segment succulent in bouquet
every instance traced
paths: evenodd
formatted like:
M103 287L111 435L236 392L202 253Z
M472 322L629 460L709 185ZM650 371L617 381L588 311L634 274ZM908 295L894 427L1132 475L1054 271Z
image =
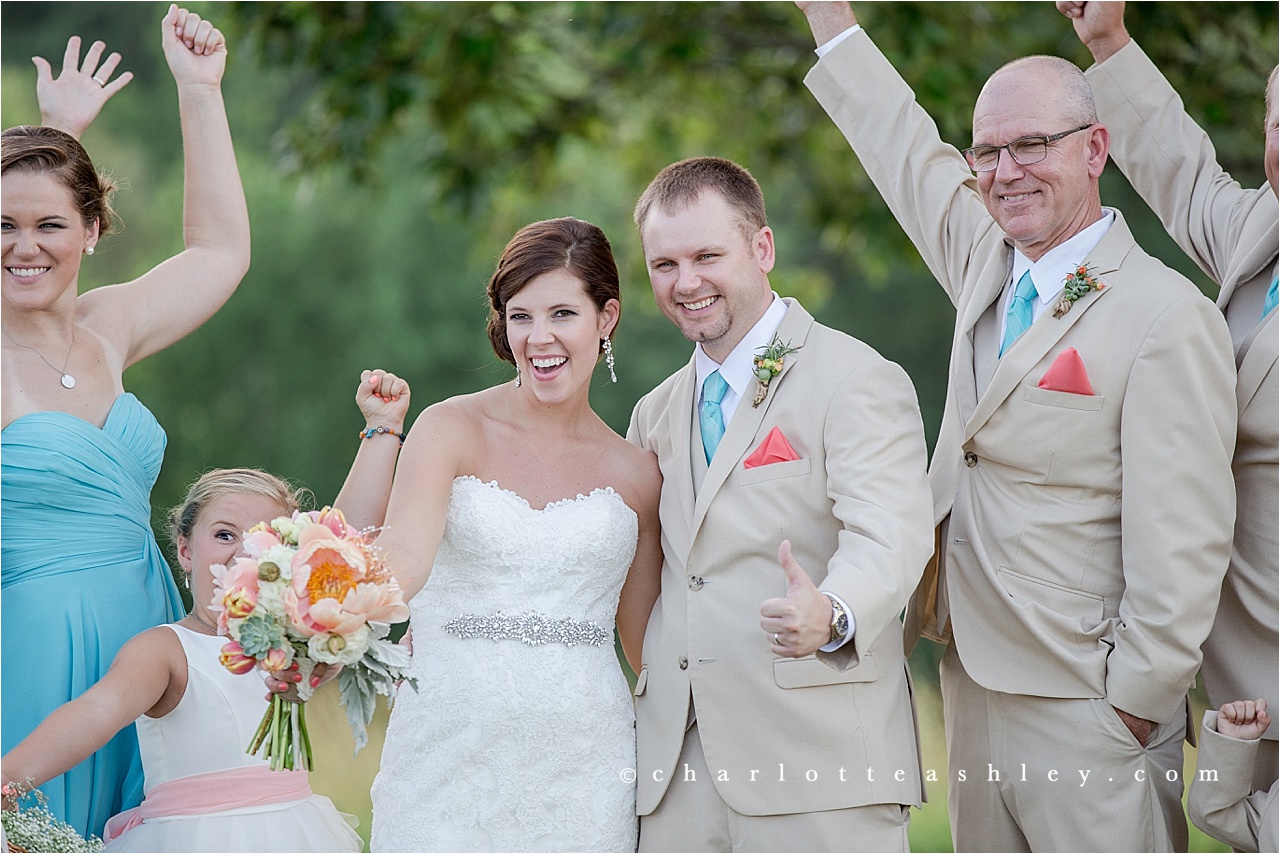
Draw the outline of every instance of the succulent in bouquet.
M305 717L305 702L311 695L310 675L317 663L342 667L337 677L342 701L359 750L367 743L366 727L372 718L377 694L392 698L397 681L407 681L416 691L416 681L409 676L410 651L388 639L391 624L407 620L409 612L401 591L367 532L349 526L338 509L327 507L320 511L299 512L258 524L245 533L243 554L230 565L214 565L215 595L210 609L218 615L218 632L230 638L219 653L223 666L240 675L256 668L276 675L296 664L302 679L298 686L299 704L273 695L248 752L261 753L275 770L309 770L312 765L312 750Z

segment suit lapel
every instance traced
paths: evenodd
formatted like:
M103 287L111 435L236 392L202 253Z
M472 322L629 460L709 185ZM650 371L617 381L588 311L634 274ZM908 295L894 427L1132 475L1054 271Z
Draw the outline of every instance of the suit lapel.
M695 495L691 465L691 448L692 416L696 370L693 357L680 372L673 387L667 412L668 427L672 442L672 462L669 481L673 484L681 503L679 518L690 519L694 514ZM676 547L686 556L692 542L692 530L691 526L688 541Z
M963 441L969 441L1029 373L1061 340L1097 301L1106 297L1113 286L1107 276L1118 270L1123 259L1135 245L1131 233L1117 211L1115 221L1085 262L1104 286L1103 290L1091 291L1074 302L1068 312L1060 318L1054 316L1052 307L1045 311L1019 339L1011 345L999 362L988 386L966 424Z
M1244 352L1239 364L1236 389L1238 408L1240 412L1244 411L1277 359L1275 351L1271 348L1257 345L1259 340L1275 341L1277 334L1277 316L1280 316L1280 311L1272 311L1264 321L1260 322L1244 343Z
M1251 281L1275 264L1277 253L1277 221L1280 214L1273 195L1268 192L1247 218L1239 239L1239 247L1248 247L1247 251L1238 253L1227 271L1216 304L1224 310L1238 285Z
M977 326L983 315L1000 296L1009 277L1012 264L1012 251L1010 250L1004 278L999 281L992 280L983 291L975 293L975 297L966 304L960 327L964 332L958 338L956 352L953 357L956 403L959 408L961 423L967 423L973 415L980 396L977 379L976 338Z
M747 453L752 441L757 435L766 413L777 394L779 387L804 354L803 346L814 320L794 299L785 298L788 308L775 336L785 342L789 341L801 349L787 357L782 371L770 382L766 397L758 407L752 405L755 389L754 382L741 400L712 460L702 487L698 492L694 504L691 539L695 537L712 500L739 462Z

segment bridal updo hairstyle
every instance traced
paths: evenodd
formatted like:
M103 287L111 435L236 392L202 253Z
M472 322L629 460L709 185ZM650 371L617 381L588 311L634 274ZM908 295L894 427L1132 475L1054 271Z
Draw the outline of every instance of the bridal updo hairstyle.
M117 218L109 199L117 187L110 178L97 172L86 151L74 137L57 129L41 126L18 126L4 130L0 137L0 174L8 174L12 171L52 175L68 188L86 228L91 228L95 220L99 223L99 236L105 236L116 224Z
M601 229L590 223L570 216L530 224L518 231L504 249L487 289L490 306L487 329L493 350L501 360L516 364L507 336L505 308L511 298L537 277L553 271L563 270L578 278L598 311L603 310L608 301L620 297L619 275L609 241Z

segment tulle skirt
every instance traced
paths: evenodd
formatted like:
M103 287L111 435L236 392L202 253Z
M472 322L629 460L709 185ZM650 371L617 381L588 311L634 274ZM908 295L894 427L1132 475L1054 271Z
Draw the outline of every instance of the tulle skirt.
M206 815L149 819L106 844L105 852L361 852L364 844L353 828L354 820L341 814L326 796L313 795L303 801L270 806L240 809Z

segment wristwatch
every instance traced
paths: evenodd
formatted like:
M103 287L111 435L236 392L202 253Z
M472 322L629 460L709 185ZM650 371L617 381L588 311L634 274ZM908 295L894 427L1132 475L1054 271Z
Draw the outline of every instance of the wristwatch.
M830 636L829 643L844 641L848 635L849 627L849 619L845 610L832 594L823 591L823 595L829 599L832 607L833 617L830 627Z

